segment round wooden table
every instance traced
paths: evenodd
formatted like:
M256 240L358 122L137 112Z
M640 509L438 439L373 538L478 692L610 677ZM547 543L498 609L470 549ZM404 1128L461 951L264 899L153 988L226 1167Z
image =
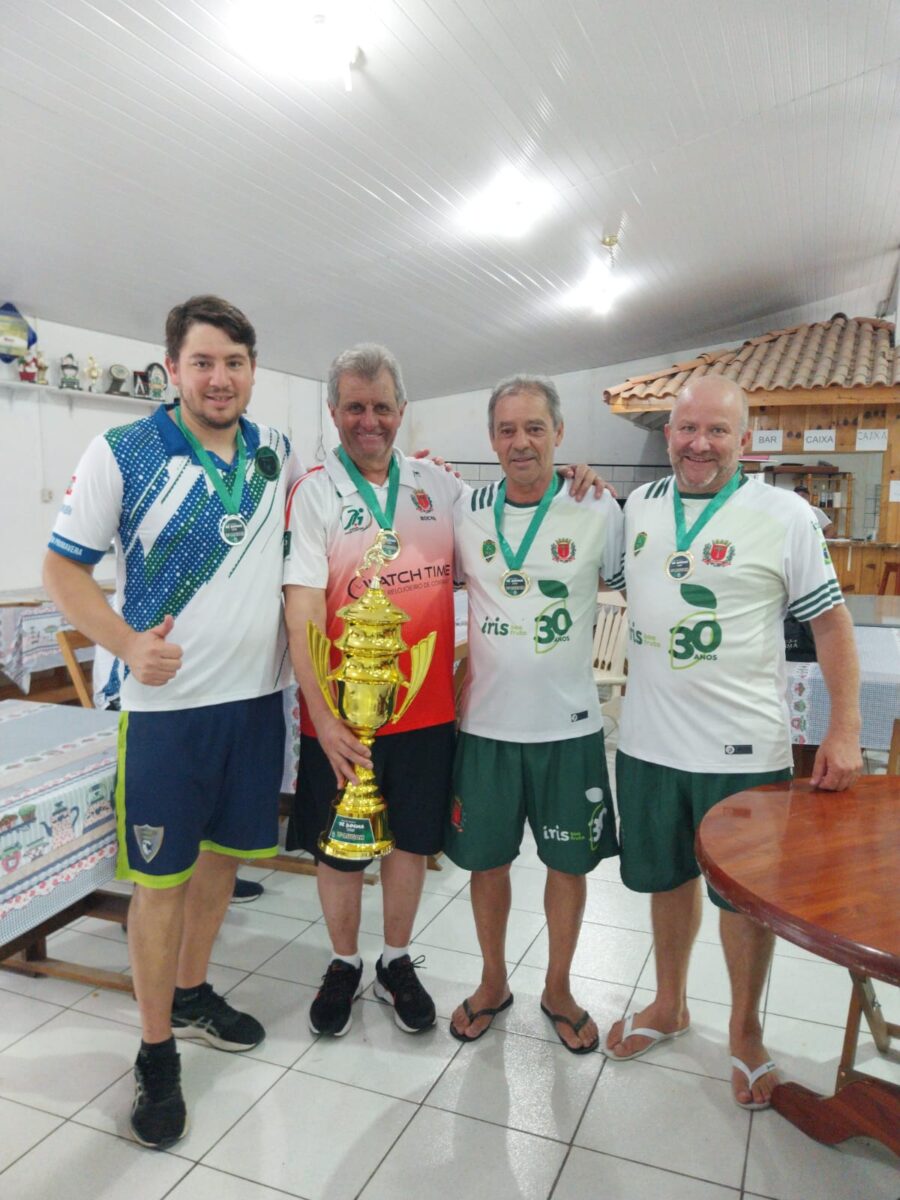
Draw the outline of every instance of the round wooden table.
M790 941L849 969L853 985L847 1029L835 1097L822 1098L795 1083L781 1084L773 1093L773 1106L815 1138L832 1144L854 1135L874 1136L900 1155L900 1088L857 1072L853 1065L861 1015L865 1013L878 1049L886 1054L892 1036L900 1036L900 1027L887 1024L875 999L871 977L898 986L900 977L900 778L885 776L861 777L852 788L839 794L811 789L808 781L771 785L738 793L717 804L702 821L696 839L697 858L710 884L732 905Z

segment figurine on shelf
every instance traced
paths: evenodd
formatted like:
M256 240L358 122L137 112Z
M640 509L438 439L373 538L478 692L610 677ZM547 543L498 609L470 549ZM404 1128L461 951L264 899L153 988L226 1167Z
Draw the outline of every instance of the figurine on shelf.
M168 376L165 368L162 364L154 362L149 364L146 370L148 393L150 399L161 401L165 399L168 382Z
M110 385L107 390L107 394L114 395L129 395L126 386L129 376L128 368L121 364L114 364L109 367Z
M19 379L24 382L35 383L38 369L36 355L30 351L20 359L19 366Z
M136 397L146 397L148 388L147 371L133 371L133 381L132 394Z
M79 366L78 362L73 354L70 353L63 356L60 361L60 381L59 385L61 389L78 390L82 390L79 375Z
M98 390L97 386L102 374L102 370L93 355L89 355L85 372L86 377L88 380L88 391L93 393Z
M37 381L37 385L48 385L48 376L49 365L47 361L44 357L42 351L38 349L36 355Z

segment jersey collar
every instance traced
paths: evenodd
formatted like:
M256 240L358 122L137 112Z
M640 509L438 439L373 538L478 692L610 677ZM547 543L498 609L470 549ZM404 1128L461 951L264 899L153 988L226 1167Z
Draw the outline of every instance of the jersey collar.
M197 459L178 426L169 414L174 410L174 404L160 405L150 418L155 424L168 457L184 456L196 463ZM242 416L238 421L246 444L248 458L253 457L259 448L260 442L259 427ZM212 456L222 462L216 454ZM223 462L223 466L232 465Z

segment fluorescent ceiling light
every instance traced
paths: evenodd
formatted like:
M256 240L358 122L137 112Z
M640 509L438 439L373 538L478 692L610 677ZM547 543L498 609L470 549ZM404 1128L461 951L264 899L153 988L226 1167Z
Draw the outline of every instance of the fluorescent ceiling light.
M554 198L553 189L545 182L528 180L517 168L505 167L495 178L491 184L469 202L461 212L460 219L465 227L475 233L512 238L523 236L551 209Z
M587 273L582 282L569 292L565 298L567 307L588 309L599 316L609 312L615 300L626 288L624 281L614 276L610 262L596 259L590 265Z
M238 0L233 8L230 20L232 45L241 56L264 73L271 76L291 77L309 81L343 78L348 92L350 88L350 69L360 55L357 32L358 5L352 0Z

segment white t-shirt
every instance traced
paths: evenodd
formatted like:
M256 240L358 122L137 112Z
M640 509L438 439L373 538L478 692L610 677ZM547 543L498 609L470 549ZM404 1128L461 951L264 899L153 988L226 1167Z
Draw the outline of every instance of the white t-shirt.
M116 551L117 610L136 631L148 630L172 613L176 623L167 640L183 649L183 665L174 678L160 688L140 684L117 659L104 686L107 697L119 694L123 711L171 711L252 698L278 691L291 680L281 601L286 490L302 469L280 432L241 418L241 429L248 449L241 513L247 523L246 535L240 545L228 545L219 534L219 522L225 514L222 502L168 411L161 406L152 416L108 431L90 442L73 476L49 543L53 551L80 563L97 564L112 542ZM211 456L223 473L229 465Z
M591 667L593 633L600 576L615 586L621 562L622 513L610 494L576 503L562 480L521 568L530 578L530 588L524 595L509 597L499 583L507 568L497 540L493 510L497 484L492 484L459 499L454 511L457 545L457 562L468 588L468 667L461 702L461 729L468 733L503 741L542 742L577 738L602 729L602 719ZM536 506L521 507L506 502L502 530L513 549L519 548Z
M411 618L402 627L402 639L410 647L433 631L437 633L433 659L423 685L400 722L383 726L378 735L409 731L455 720L452 681L455 625L453 607L453 504L466 487L453 475L427 461L407 458L394 450L401 474L393 525L400 541L400 555L381 569L383 591ZM380 529L340 460L331 453L322 467L315 467L297 481L290 494L287 517L290 544L284 572L284 583L325 590L328 636L333 641L344 626L336 611L363 595L367 583L355 574L366 551L372 546ZM305 734L316 733L305 705L301 704L301 728ZM387 501L387 486L372 486L383 510ZM340 652L332 651L332 665L340 662ZM408 659L401 658L401 670L408 671Z
M745 773L779 770L791 765L783 624L786 611L806 622L843 601L826 544L813 513L801 497L748 478L690 543L694 572L679 581L668 576L666 560L676 550L672 475L632 492L625 507L625 581L628 597L628 680L619 737L620 748L632 757L687 771L707 773ZM684 497L685 521L689 530L710 498Z

